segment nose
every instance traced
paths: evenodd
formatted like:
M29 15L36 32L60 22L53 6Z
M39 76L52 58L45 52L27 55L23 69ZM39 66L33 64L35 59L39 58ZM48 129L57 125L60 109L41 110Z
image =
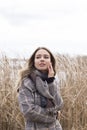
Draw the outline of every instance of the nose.
M43 55L40 60L43 61L44 59Z

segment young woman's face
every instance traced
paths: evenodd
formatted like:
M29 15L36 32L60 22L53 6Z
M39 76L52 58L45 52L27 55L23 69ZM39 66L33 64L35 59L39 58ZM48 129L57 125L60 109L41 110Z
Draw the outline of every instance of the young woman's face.
M37 51L35 55L34 64L37 69L41 71L43 71L43 72L48 70L48 65L50 64L51 60L51 58L49 52L45 51L47 50L41 49Z

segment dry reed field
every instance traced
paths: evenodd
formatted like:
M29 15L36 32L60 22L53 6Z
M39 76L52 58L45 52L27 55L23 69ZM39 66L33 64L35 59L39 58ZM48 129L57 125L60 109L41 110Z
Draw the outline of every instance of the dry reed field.
M64 102L64 106L61 112L59 119L63 127L63 130L87 130L87 56L83 56L71 57L67 55L64 55L56 54L57 64L57 74L59 78L59 82L61 90L61 92ZM22 114L20 113L18 104L17 99L17 92L16 83L18 76L18 70L21 69L27 59L10 59L6 56L2 55L1 59L0 60L0 130L24 130L24 120Z

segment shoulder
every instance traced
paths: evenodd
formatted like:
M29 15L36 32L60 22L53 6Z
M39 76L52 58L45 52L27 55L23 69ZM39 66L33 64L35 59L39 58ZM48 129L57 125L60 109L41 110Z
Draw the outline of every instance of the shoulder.
M31 84L33 84L32 80L30 78L26 77L22 80L22 84L27 87L28 86Z
M57 74L55 76L55 81L58 85L59 83L59 78Z
M60 83L58 75L57 76L56 74L54 83L57 90L61 89L60 88Z
M25 77L22 81L20 87L20 89L27 89L31 91L35 91L35 86L31 79L27 77Z

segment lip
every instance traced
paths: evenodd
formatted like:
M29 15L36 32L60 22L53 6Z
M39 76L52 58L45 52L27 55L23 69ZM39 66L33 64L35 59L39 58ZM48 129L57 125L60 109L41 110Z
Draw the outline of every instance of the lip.
M38 65L42 67L46 65L47 64L41 63Z

